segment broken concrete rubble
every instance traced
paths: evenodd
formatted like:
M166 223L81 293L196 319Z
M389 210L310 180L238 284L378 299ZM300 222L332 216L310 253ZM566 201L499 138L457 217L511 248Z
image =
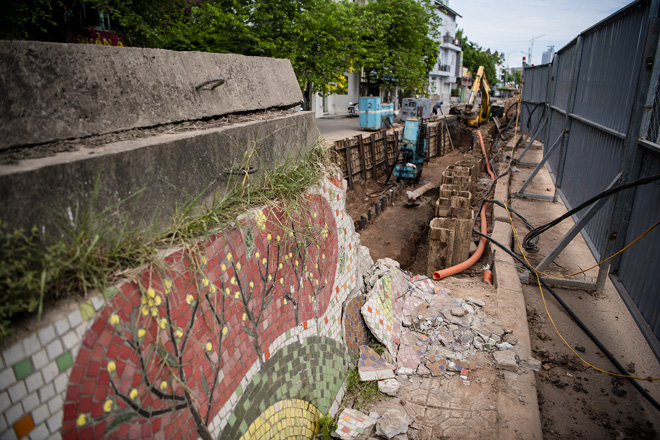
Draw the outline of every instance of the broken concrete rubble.
M396 379L388 379L384 380L380 380L378 383L378 387L381 392L390 396L394 397L397 395L401 385Z
M411 421L407 415L404 412L393 409L388 409L376 423L376 434L387 439L391 439L400 434L404 434L408 431Z
M472 298L466 299L449 296L445 289L437 287L425 276L411 276L400 269L396 263L389 259L378 261L369 271L371 288L361 312L365 322L372 333L385 347L385 352L381 358L383 370L378 374L389 374L394 368L398 377L423 376L449 376L459 373L467 385L468 372L476 367L475 354L499 349L509 351L517 341L511 333L481 309L486 306L483 301ZM374 377L375 374L365 373L365 377ZM391 357L392 365L386 362Z
M511 371L516 372L518 368L518 365L514 351L508 350L493 352L493 357L495 362L495 366L499 369Z

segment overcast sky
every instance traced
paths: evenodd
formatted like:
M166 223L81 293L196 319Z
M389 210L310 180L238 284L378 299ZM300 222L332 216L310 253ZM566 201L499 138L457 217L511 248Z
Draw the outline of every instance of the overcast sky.
M630 3L630 0L455 0L445 0L446 4L462 16L457 18L457 27L463 29L469 40L483 47L509 55L508 65L520 67L523 56L527 56L531 43L531 39L535 36L531 63L540 64L542 52L547 50L548 45L555 45L555 52L568 43L581 32Z

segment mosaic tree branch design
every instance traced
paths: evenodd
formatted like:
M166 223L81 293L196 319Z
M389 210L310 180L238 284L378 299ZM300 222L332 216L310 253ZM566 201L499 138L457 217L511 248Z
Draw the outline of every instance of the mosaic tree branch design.
M125 284L100 312L85 338L72 371L65 406L62 429L63 438L213 438L208 426L237 389L249 369L269 358L269 345L281 334L324 312L330 298L324 291L325 285L333 282L337 261L337 232L325 222L333 218L326 200L319 196L309 197L301 215L293 219L274 207L240 220L245 235L237 228L199 244L175 252L165 258L161 268L154 266L147 268L135 282Z

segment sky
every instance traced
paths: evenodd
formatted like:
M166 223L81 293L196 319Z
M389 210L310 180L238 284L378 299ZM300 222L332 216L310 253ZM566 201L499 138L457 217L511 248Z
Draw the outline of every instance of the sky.
M549 45L554 45L556 52L571 41L580 33L630 3L631 0L458 0L444 0L448 6L462 16L457 18L457 27L463 30L468 39L486 49L505 53L505 66L521 66L522 57L527 55L531 46L531 41L534 36L532 64L540 64L542 53L546 51Z

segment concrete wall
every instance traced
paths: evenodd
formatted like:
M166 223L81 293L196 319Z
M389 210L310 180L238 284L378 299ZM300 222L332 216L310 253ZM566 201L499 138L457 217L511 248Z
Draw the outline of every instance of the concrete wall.
M96 208L97 212L125 200L140 191L140 194L112 210L118 219L128 219L146 225L156 222L167 227L175 208L202 194L201 203L224 191L227 177L225 171L238 165L245 151L258 148L251 163L259 168L255 178L267 168L276 166L288 158L295 158L312 148L319 135L312 112L294 112L290 115L269 120L244 123L206 130L162 135L138 140L119 142L98 148L62 153L52 157L22 161L17 165L0 165L0 190L5 208L0 213L0 220L11 228L23 227L28 230L35 225L45 234L56 234L55 221L78 207L86 208L91 199L96 179L100 177L100 192Z
M158 260L107 290L106 295L94 294L87 300L60 304L37 323L36 319L0 349L0 439L31 438L95 438L190 439L204 438L239 439L275 438L272 431L287 438L311 438L317 418L336 411L343 392L342 384L353 359L343 324L342 307L351 292L359 288L358 259L359 238L345 209L345 186L336 175L330 175L311 190L297 212L288 215L273 207L256 209L238 218L236 228L215 232L192 248L171 249ZM349 319L352 326L364 325Z
M291 106L302 102L302 95L289 60L252 57L230 54L217 54L79 44L62 44L16 41L0 41L0 150L15 146L42 143L60 139L75 138L179 121L194 120L225 114ZM213 90L194 90L197 85L214 78L223 78L226 82Z

